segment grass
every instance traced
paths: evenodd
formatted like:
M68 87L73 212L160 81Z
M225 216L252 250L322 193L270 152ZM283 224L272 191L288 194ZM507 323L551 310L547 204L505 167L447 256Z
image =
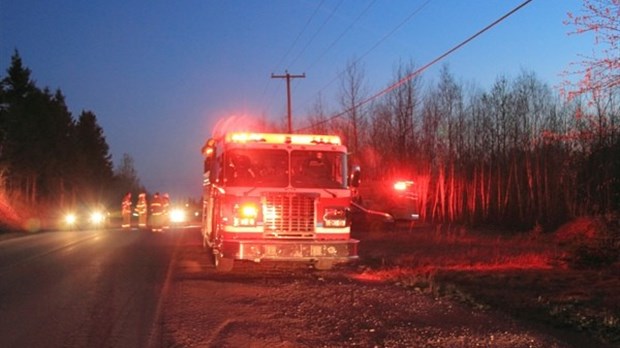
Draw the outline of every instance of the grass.
M424 226L385 235L377 233L359 236L362 242L360 248L365 270L358 276L362 279L388 281L435 296L447 297L470 304L475 307L499 309L524 320L541 324L583 332L603 342L616 345L620 344L620 263L616 262L593 268L574 268L566 260L571 247L558 243L555 234L527 233L515 234L503 234L496 231L469 230L462 227L434 226Z

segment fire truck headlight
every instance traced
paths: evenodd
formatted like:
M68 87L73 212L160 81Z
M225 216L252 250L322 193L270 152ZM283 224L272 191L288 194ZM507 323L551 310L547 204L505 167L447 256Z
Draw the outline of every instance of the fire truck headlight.
M234 225L237 226L255 226L257 220L259 209L255 203L243 203L245 204L235 206L235 210Z
M330 207L325 209L323 218L325 227L345 227L347 222L347 216L345 208L339 207Z
M173 223L182 223L186 221L186 214L184 210L182 209L174 209L170 211L170 221Z

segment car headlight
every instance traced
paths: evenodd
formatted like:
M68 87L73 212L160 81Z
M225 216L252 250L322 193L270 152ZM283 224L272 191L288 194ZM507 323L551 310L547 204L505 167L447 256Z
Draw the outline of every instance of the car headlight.
M101 225L105 220L105 216L102 212L96 211L97 212L92 212L89 217L89 220L91 224L96 225Z
M170 221L173 223L181 223L186 221L186 212L182 209L174 209L170 211Z
M64 221L66 224L71 226L76 224L77 222L77 216L73 213L69 213L64 216Z

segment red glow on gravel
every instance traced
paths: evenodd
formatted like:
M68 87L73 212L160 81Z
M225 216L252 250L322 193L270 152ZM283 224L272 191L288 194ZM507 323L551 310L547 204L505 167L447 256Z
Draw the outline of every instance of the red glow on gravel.
M387 278L383 276L379 273L364 273L360 274L352 275L351 279L352 278L359 281L370 282L381 282L386 280Z
M437 260L439 264L433 265L403 267L403 266L385 269L369 270L359 274L351 275L352 279L365 282L383 282L395 279L399 279L404 276L423 275L429 275L437 272L444 271L479 272L496 272L538 270L547 270L555 268L549 263L549 258L544 255L532 254L527 254L504 259L500 262L461 264L447 264L441 265L441 260Z

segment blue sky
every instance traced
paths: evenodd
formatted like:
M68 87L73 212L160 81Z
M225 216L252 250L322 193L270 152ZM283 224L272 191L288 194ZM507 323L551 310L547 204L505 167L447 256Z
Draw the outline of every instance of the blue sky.
M104 131L116 166L124 152L133 156L140 180L151 191L170 192L172 196L199 197L201 190L201 158L199 150L220 118L243 115L283 120L286 115L286 93L284 79L271 79L271 73L306 74L306 78L293 81L294 120L300 120L310 113L319 92L331 111L337 111L339 82L336 78L349 62L357 59L364 66L366 89L370 95L391 83L395 66L412 61L419 67L431 61L520 4L523 0L251 0L122 1L110 0L70 1L0 0L0 69L5 77L12 53L17 49L39 87L60 88L75 118L83 110L93 110ZM592 38L567 34L572 28L563 24L567 12L580 13L582 0L534 0L512 16L426 71L421 77L426 85L432 82L442 64L447 64L457 80L488 88L500 74L515 78L521 70L534 71L540 79L552 86L557 85L563 70L593 49Z

